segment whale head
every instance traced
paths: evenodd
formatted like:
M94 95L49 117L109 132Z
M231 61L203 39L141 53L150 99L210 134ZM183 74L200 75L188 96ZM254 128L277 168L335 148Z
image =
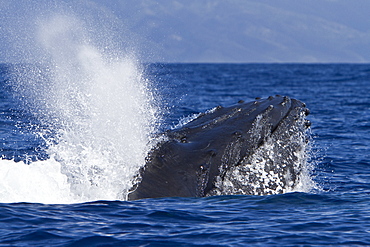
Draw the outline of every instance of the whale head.
M279 95L263 99L259 99L249 102L240 101L235 105L228 107L218 107L201 114L190 122L177 129L166 131L162 139L148 155L146 165L141 169L136 183L128 195L128 200L162 197L197 197L232 194L263 195L281 193L291 190L298 183L305 160L306 131L310 123L305 117L310 113L303 102Z

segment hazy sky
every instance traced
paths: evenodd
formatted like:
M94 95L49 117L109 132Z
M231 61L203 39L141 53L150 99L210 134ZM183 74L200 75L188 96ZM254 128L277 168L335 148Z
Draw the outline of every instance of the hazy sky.
M141 60L145 62L298 62L308 63L315 62L370 62L370 0L200 0L134 0L76 1L66 0L68 7L84 21L95 19L95 23L115 21L112 30L117 43L128 44L138 53ZM0 6L2 13L0 28L2 34L0 40L0 62L14 59L25 42L30 40L19 42L24 35L17 33L21 28L23 33L28 30L22 22L32 23L30 12L37 16L43 15L55 7L50 7L54 1L26 1L0 0ZM29 2L37 3L38 8L30 6ZM102 28L97 24L93 24L94 28Z

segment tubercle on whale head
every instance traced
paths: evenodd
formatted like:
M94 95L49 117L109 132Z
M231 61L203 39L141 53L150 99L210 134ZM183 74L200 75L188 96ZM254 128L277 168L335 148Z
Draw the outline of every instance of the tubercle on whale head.
M308 110L302 102L285 96L275 95L266 99L258 98L254 101L249 102L239 101L236 105L228 107L218 107L213 110L201 114L196 118L178 129L166 131L164 135L166 136L165 141L159 142L155 148L149 153L146 165L140 171L141 180L128 195L128 200L157 197L194 197L211 195L215 188L216 181L220 181L230 169L239 165L250 156L273 135L280 133L285 143L291 133L292 126L303 125L295 131L303 131L302 129L309 127L308 121L297 121L309 114ZM287 172L294 172L294 169L286 169ZM281 151L285 156L290 154ZM252 173L245 176L254 176ZM278 186L284 186L284 182Z

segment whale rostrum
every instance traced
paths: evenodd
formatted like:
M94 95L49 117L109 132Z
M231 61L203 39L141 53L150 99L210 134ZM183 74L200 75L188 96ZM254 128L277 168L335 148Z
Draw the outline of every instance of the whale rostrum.
M220 106L201 114L193 120L177 129L165 131L162 140L148 154L145 166L141 169L134 185L128 195L128 200L134 200L146 198L171 197L200 197L216 195L241 194L250 195L263 195L283 193L292 190L300 181L300 175L306 162L305 149L307 141L306 132L311 123L305 117L310 113L303 102L285 96L276 96L263 99L258 98L251 102L240 101L235 105L226 108Z

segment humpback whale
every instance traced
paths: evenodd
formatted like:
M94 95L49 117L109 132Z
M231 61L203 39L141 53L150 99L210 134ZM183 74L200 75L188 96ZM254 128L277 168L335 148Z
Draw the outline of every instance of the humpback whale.
M228 107L218 107L201 114L188 123L177 129L169 130L162 134L162 139L151 151L147 157L145 166L141 169L128 195L128 200L164 197L200 197L216 195L238 194L255 195L265 195L277 193L283 193L292 189L298 184L305 160L304 155L307 140L306 131L311 123L305 118L310 112L301 101L285 96L276 95L263 99L258 98L251 102L240 101L235 105Z

